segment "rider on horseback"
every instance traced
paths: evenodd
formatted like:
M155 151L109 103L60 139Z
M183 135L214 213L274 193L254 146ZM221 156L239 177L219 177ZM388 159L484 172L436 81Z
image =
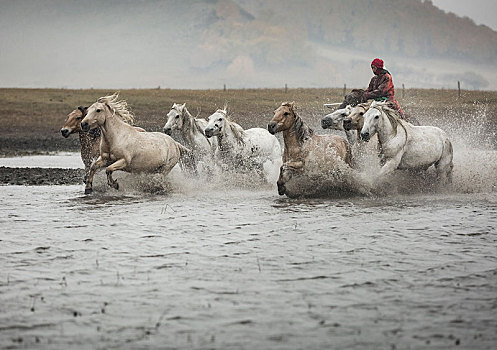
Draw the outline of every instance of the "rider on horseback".
M402 119L407 120L407 118L395 97L394 90L394 86L393 82L392 77L389 71L383 68L384 64L383 60L376 58L371 62L371 68L375 76L371 80L368 87L363 94L362 98L365 101L369 99L373 99L377 101L385 100L389 101L390 106L398 111Z

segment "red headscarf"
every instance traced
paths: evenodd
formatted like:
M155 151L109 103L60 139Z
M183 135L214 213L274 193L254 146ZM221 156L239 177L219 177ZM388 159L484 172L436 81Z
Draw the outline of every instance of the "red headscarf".
M384 62L382 62L384 61L378 58L376 58L372 61L371 65L374 66L379 67L377 68L383 69Z

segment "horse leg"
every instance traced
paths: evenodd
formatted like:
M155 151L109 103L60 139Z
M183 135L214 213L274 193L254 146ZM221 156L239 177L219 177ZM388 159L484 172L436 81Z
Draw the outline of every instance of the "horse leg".
M92 184L94 176L97 170L103 167L106 163L106 159L101 156L99 156L92 164L88 173L88 174L84 176L86 177L85 194L89 194L92 193Z
M85 166L85 171L84 175L83 182L84 183L86 184L87 181L89 176L89 173L91 165L89 166Z
M285 182L288 180L284 178L288 177L283 173L286 171L284 167L282 166L281 165L279 177L277 181L278 194L280 195L284 195L286 191L285 184Z
M106 168L107 181L109 186L114 188L117 190L119 189L119 185L117 181L112 178L112 173L117 170L121 170L125 168L127 165L126 159L122 158L110 165Z
M280 167L280 173L277 182L278 191L279 195L284 195L286 192L286 188L285 184L291 179L296 171L301 170L302 170L303 162L287 162ZM297 164L302 166L299 168L295 168L291 165L293 164Z
M400 152L395 156L387 160L385 160L385 162L380 171L376 179L376 183L377 182L382 178L390 174L397 169L399 165L402 158L402 154Z
M439 160L435 165L439 179L443 183L452 183L453 156L453 150L451 142L447 139L444 143L444 145L441 158Z

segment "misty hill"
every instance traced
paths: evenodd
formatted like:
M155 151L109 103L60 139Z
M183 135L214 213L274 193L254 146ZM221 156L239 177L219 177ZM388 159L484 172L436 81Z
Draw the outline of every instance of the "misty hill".
M405 83L409 87L454 87L458 80L467 88L497 88L497 33L486 26L477 26L472 20L447 13L435 7L430 1L412 0L325 0L301 1L227 0L105 1L48 0L42 1L5 1L1 3L0 22L2 51L0 66L4 86L124 87L133 87L220 88L224 83L231 87L280 87L287 83L291 86L317 87L342 85L364 87L371 77L369 63L373 57L383 57L397 84Z

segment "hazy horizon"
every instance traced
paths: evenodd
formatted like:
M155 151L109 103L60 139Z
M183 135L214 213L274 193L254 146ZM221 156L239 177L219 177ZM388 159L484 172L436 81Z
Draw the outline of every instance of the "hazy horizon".
M266 28L261 20L252 25L247 24L254 20L254 15L249 11L259 5L258 0L222 0L209 2L172 0L151 2L115 1L73 1L48 0L43 2L31 1L1 1L0 26L2 31L0 63L1 87L38 88L84 88L107 89L150 88L195 89L252 88L314 87L366 87L372 75L369 65L373 58L381 57L392 74L397 89L403 84L408 88L457 88L457 81L461 81L464 89L497 89L497 71L495 65L426 57L420 58L406 57L386 52L359 51L345 47L337 47L313 40L296 30L288 32L271 19ZM275 17L274 13L261 13L258 18ZM216 11L213 17L207 11Z

